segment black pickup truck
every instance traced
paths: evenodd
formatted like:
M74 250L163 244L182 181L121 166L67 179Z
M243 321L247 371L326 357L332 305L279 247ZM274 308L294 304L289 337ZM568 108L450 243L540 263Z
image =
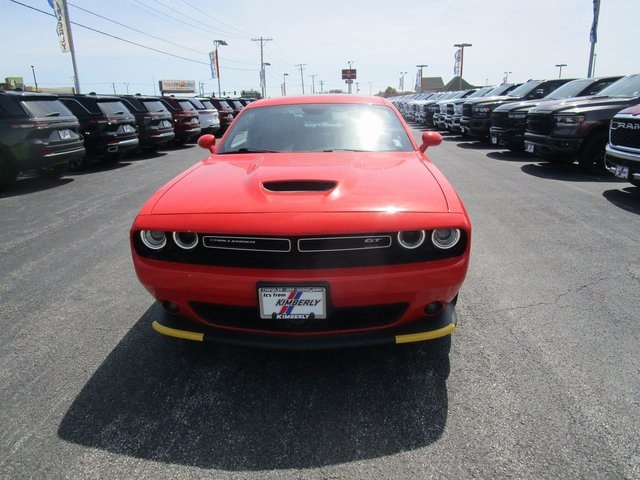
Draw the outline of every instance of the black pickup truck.
M617 112L627 107L640 103L640 74L633 74L624 77L601 91L597 96L548 102L530 110L527 115L525 137L525 150L552 162L572 163L577 159L582 170L594 173L604 172L604 159L609 129L609 122Z
M615 115L610 123L609 134L609 140L605 150L605 165L606 169L618 177L625 179L635 186L640 187L640 104L639 104L623 110Z
M469 103L467 108L467 103L463 104L463 115L462 124L464 133L482 140L486 140L490 137L491 113L495 108L505 103L536 99L540 99L570 80L571 79L556 79L554 80L531 80L510 91L507 95L495 97L483 97Z
M491 116L491 126L490 130L491 142L514 151L524 151L524 137L526 125L526 116L529 110L547 101L595 95L602 90L621 78L621 76L614 77L576 79L564 84L541 99L521 101L504 104L494 109Z

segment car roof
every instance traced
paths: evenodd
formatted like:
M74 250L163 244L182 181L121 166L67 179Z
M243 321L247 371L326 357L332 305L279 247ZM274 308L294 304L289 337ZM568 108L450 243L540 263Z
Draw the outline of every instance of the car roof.
M257 100L250 103L244 108L249 109L270 106L288 105L321 104L360 104L365 105L370 104L392 106L390 102L382 97L370 96L347 95L344 94L340 95L315 95L297 96L270 98Z

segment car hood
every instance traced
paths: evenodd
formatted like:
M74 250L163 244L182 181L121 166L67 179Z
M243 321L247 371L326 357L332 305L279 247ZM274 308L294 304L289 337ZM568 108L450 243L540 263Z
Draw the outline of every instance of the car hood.
M574 111L577 112L585 112L591 110L621 109L638 101L638 97L618 97L597 96L593 97L578 98L545 102L531 111L531 113L561 113Z
M443 190L436 177L441 175L430 162L421 160L417 152L329 152L321 153L236 154L212 155L167 185L153 204L148 206L153 215L229 213L346 212L371 211L380 212L448 212L448 206Z
M516 101L518 102L508 103L499 106L493 111L498 112L525 111L535 107L546 101L551 101L553 100L533 99L535 100Z

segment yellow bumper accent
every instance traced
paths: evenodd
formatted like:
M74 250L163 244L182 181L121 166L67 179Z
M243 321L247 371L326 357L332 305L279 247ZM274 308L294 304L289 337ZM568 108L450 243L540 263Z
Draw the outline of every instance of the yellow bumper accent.
M403 335L399 335L395 337L396 344L408 343L421 341L434 339L439 338L445 336L449 334L454 330L456 326L452 323L447 326L433 331Z
M157 332L164 335L183 339L202 342L204 338L204 334L203 333L180 330L168 327L162 325L156 321L152 321L152 328Z

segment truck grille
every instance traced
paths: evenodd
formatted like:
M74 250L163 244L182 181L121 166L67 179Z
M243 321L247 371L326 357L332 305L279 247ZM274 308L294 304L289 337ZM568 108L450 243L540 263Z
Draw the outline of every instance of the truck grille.
M463 111L463 117L467 117L467 118L471 117L473 112L472 109L472 105L470 104L465 103L464 105L463 103L463 108L462 113Z
M636 149L640 149L640 119L620 119L614 118L611 123L610 138L610 144L616 146Z
M504 128L509 128L510 124L509 117L507 112L492 112L491 118L491 122L493 127Z
M552 129L552 125L551 116L546 114L531 113L527 114L526 127L527 132L539 134L549 134Z

